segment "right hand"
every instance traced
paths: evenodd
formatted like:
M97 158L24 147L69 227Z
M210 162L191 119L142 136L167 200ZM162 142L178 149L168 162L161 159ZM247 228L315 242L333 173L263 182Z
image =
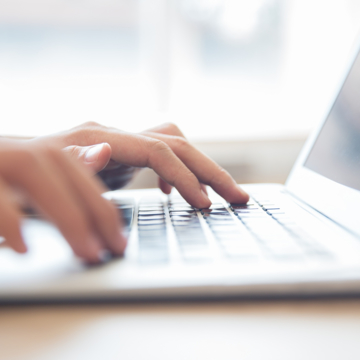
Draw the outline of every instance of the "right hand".
M97 262L101 260L102 250L106 249L117 255L123 254L126 244L126 240L122 234L118 213L114 206L100 195L106 190L98 180L89 176L89 172L85 167L57 148L44 144L39 144L31 140L27 141L20 141L0 139L0 236L4 237L7 244L17 252L22 253L28 251L21 233L21 223L22 213L14 195L19 192L27 197L34 207L49 218L59 229L67 240L76 255L90 262Z

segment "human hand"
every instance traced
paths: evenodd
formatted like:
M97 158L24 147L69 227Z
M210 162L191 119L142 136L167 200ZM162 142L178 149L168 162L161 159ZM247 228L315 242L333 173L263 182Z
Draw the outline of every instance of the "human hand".
M57 226L69 243L76 255L90 262L98 262L101 258L102 250L106 249L117 255L122 254L126 246L126 240L122 234L117 211L113 205L101 196L105 190L102 184L96 179L91 178L87 170L57 148L31 140L26 141L0 140L0 235L6 239L6 243L16 251L20 253L26 252L27 248L21 234L21 221L22 215L15 194L19 192L23 193L39 211L47 217Z
M50 141L64 148L70 146L88 146L106 143L103 147L108 149L109 161L99 173L105 180L113 175L116 170L120 176L124 165L131 175L134 167L150 167L160 176L160 188L167 194L171 191L171 187L175 186L181 195L192 205L199 208L205 208L212 205L201 184L209 185L228 202L246 203L249 197L235 182L227 172L205 155L192 146L185 138L179 129L174 124L165 124L138 134L129 133L90 122L62 133L43 138L43 141ZM119 185L115 175L115 180L113 185Z

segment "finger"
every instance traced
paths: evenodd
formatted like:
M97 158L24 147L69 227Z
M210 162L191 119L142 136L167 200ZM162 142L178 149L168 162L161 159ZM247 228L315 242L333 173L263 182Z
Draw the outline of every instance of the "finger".
M201 187L204 192L204 193L208 194L206 186L207 185L201 184Z
M156 142L147 142L148 151L146 156L147 161L146 165L155 170L160 177L170 185L175 186L184 199L194 206L200 208L205 208L210 206L211 202L207 195L202 191L200 183L194 175L171 150L166 144L160 141Z
M22 237L20 228L21 220L21 213L16 207L12 199L9 195L10 189L3 180L0 179L0 234L6 239L6 243L13 249L17 252L21 253L25 253L27 249Z
M167 135L177 136L186 139L186 138L182 132L176 124L168 122L155 127L144 131L142 134L146 136L149 133L157 133ZM160 177L159 179L159 186L162 191L166 194L170 194L172 187L161 179ZM205 194L208 194L206 187L204 184L200 184L202 189Z
M161 178L159 177L158 181L159 187L163 192L164 193L168 195L171 193L172 188L173 187Z
M160 134L178 136L183 138L186 139L186 138L182 132L177 125L169 122L170 123L165 123L153 128L144 131L143 134L145 135L150 132L158 133ZM166 194L170 194L172 189L172 186L168 184L163 180L159 177L159 186L162 191ZM200 184L202 189L205 194L208 194L206 187L204 184Z
M83 168L78 166L72 159L68 159L55 152L53 155L54 159L67 176L67 180L79 203L86 213L94 229L106 247L114 253L118 255L123 254L127 242L125 238L122 234L121 225L118 213L115 207L107 200L100 195L105 190L100 182L95 178L89 178Z
M181 137L185 138L184 134L181 131L175 124L171 123L165 123L158 126L149 129L144 131L145 132L141 132L146 135L146 133L151 132L167 135L181 136ZM158 184L159 184L159 188L167 195L171 193L172 187L172 186L165 181L159 177ZM201 183L201 187L205 194L207 194L206 187L202 184Z
M70 190L63 180L64 174L42 153L33 153L25 151L26 152L19 152L19 158L15 162L18 166L16 167L2 163L1 173L4 174L9 182L22 188L27 192L41 211L48 216L57 226L69 243L76 255L85 259L91 262L96 262L101 260L101 245L91 228L91 224L86 217L83 210L76 201L76 196Z
M220 195L226 200L232 203L244 203L248 202L249 198L248 194L239 187L229 173L222 168L207 156L195 148L182 137L172 136L156 133L146 133L147 136L163 141L171 148L179 159L193 172L200 182L210 186Z
M177 125L169 122L160 125L153 128L148 129L141 133L145 133L151 132L158 133L162 134L167 135L179 136L185 138L184 134L182 132Z
M171 192L173 187L166 182L161 178L159 177L158 181L159 185L159 187L165 194L169 195ZM201 184L201 188L205 194L208 194L206 187L204 184Z
M69 146L63 149L63 151L71 156L71 157L80 161L93 173L97 173L105 168L109 162L111 157L111 149L110 144L105 143L88 146Z

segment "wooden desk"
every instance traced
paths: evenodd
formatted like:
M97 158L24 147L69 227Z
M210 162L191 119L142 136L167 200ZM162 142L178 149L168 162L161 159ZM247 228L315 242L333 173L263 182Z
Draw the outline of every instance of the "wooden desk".
M0 307L0 359L13 360L120 360L130 359L143 360L240 359L244 360L253 359L279 360L360 359L360 300L340 300L334 301L277 302L188 304L112 305L84 306L13 307Z

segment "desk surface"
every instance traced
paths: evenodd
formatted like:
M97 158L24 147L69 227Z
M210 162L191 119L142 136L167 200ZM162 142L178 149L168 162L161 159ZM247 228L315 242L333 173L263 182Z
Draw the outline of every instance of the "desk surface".
M234 303L121 305L22 307L0 307L0 359L13 360L75 360L144 359L149 360L236 359L297 360L328 359L360 359L360 300L338 300L334 301L240 302Z

